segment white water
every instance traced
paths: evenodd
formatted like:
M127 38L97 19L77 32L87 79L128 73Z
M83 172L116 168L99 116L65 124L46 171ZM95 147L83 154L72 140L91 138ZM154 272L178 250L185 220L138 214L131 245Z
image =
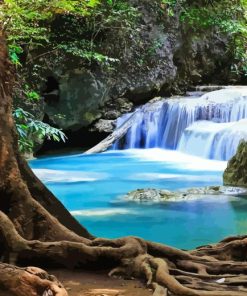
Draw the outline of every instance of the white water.
M133 210L122 208L124 209L119 208L115 209L102 208L104 209L85 210L71 211L70 213L75 216L82 216L87 217L98 216L102 216L106 217L107 216L120 215L133 214L137 215L138 213Z
M196 122L186 129L183 134L179 143L178 150L191 154L211 159L230 159L234 155L241 140L247 140L247 120L242 120L238 122L222 123L217 123L205 121L200 121Z
M83 182L93 182L98 180L102 180L108 177L104 174L103 174L91 172L71 171L73 172L67 171L53 170L40 168L38 169L33 169L34 173L41 179L45 182L48 183L52 182L51 183L55 182L60 183L64 183Z
M227 160L235 154L239 142L243 139L247 139L247 121L237 122L243 119L247 119L247 87L237 88L237 87L210 92L200 97L189 97L161 100L153 103L149 103L137 109L137 119L128 132L123 145L121 141L114 145L114 149L125 148L123 149L138 148L150 148L157 147L174 150L179 150L183 152L211 159ZM117 126L121 126L129 117L130 113L122 116L117 122Z

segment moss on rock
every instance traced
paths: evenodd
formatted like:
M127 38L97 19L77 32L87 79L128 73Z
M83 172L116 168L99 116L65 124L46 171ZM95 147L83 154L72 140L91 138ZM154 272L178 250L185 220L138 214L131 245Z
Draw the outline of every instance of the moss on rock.
M224 180L224 184L227 185L242 186L247 187L247 142L242 141L239 146L236 154L228 163L227 169L225 170L223 178Z

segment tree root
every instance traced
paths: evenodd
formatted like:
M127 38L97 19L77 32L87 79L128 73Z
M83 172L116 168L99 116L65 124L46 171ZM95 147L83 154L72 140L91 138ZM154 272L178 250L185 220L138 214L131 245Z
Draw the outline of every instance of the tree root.
M52 265L83 268L88 266L98 268L102 267L112 269L111 274L120 273L130 277L145 278L148 286L154 288L154 296L168 295L195 296L240 296L247 295L247 236L229 238L215 245L205 246L190 252L151 242L135 237L128 237L114 240L102 239L96 239L74 219L58 200L54 197L34 175L18 153L18 146L17 135L12 115L12 102L11 98L12 76L4 34L0 27L0 164L0 257L2 262L17 264L24 262L36 262L43 263L48 262ZM8 264L0 263L0 288L17 296L66 296L67 292L57 280L42 270L33 267L29 268L21 268ZM107 149L116 139L120 139L128 130L135 119L136 112L118 129L104 141L86 153L95 153Z
M128 237L114 240L102 239L87 240L83 242L67 241L44 242L37 240L27 240L20 236L10 219L2 212L0 212L0 230L1 234L4 239L5 247L9 254L17 254L17 260L24 257L28 254L29 258L37 258L69 267L74 267L97 266L102 258L109 262L109 268L113 262L115 266L112 270L109 275L120 274L126 275L130 277L145 278L148 286L154 289L154 296L165 295L200 296L240 296L247 295L247 262L223 261L218 259L218 252L216 252L216 258L208 255L208 248L204 248L191 252L183 251L163 245L152 243L136 237ZM24 291L30 288L33 294L28 295L42 295L46 296L55 295L66 295L63 287L54 278L49 276L43 271L36 268L23 269L11 267L16 272L10 282L11 292L16 295L24 295L24 292L15 292L17 281ZM240 244L239 240L220 244L221 248L230 249L229 243L233 247L237 248ZM6 286L6 279L0 277L0 286ZM43 294L38 294L37 290L42 291ZM219 245L214 246L218 251ZM214 249L212 245L209 250ZM204 256L204 250L207 250ZM156 256L158 252L160 256Z
M54 296L52 295L61 296L66 296L68 295L65 289L62 285L54 276L50 275L43 270L36 267L21 268L8 264L0 263L0 289L14 295L22 296L26 296L28 295L33 296L37 295L48 296Z

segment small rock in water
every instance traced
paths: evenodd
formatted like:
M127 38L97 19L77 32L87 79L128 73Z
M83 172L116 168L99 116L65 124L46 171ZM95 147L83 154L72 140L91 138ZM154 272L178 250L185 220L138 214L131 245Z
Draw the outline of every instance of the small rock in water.
M189 196L189 195L182 192L175 192L166 190L150 189L137 189L137 190L129 192L124 198L128 200L134 201L145 202L153 202L172 201L183 200Z
M171 191L163 189L138 189L130 192L126 195L124 197L125 200L140 202L155 202L176 201L193 200L201 198L204 198L209 195L220 195L243 196L247 196L247 189L238 187L216 186L206 186L208 187L203 187L191 188L179 191Z

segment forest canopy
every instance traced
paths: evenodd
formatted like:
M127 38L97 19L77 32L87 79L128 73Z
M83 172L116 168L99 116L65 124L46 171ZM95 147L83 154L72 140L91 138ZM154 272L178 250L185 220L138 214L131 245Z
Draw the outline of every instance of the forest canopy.
M134 31L139 29L137 21L139 12L138 7L138 2L121 0L92 0L76 1L54 0L50 1L5 0L1 6L1 16L3 27L7 34L10 56L13 63L17 65L28 62L28 53L36 48L51 44L53 50L58 49L62 50L86 60L90 60L94 59L100 62L108 61L108 58L114 62L114 58L109 57L97 51L96 52L97 44L101 42L99 36L105 32L110 28L120 29L129 34ZM236 63L233 67L235 71L246 71L246 43L247 29L246 22L247 0L237 0L233 1L225 0L216 1L202 0L198 1L178 0L155 0L156 10L161 12L161 23L166 14L171 17L178 11L181 22L184 22L194 30L200 32L212 27L216 30L224 32L230 35L232 40L230 45L236 56ZM61 20L61 32L55 31L53 25L57 19ZM25 58L21 59L24 53Z

